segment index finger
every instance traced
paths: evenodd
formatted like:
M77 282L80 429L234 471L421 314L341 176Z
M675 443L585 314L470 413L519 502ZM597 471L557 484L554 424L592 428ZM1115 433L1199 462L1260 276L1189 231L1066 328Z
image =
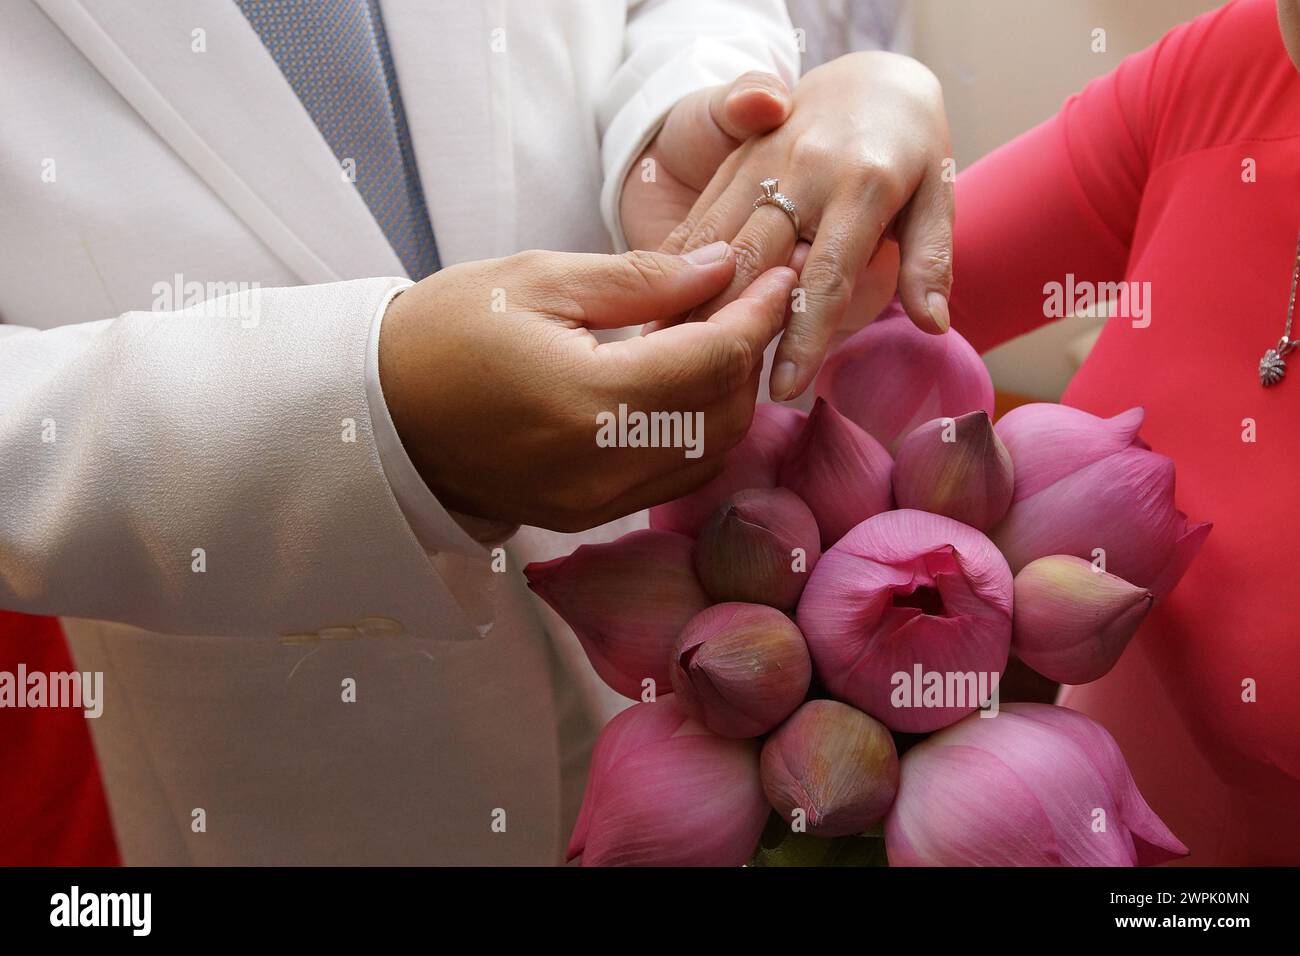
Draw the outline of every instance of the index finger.
M619 373L642 384L642 401L680 408L684 403L700 408L752 384L766 347L780 330L796 274L785 266L768 270L743 291L740 297L705 321L680 324L644 336L601 345L596 348L614 354L624 367Z
M789 263L797 241L797 236L791 219L777 207L765 204L753 209L730 244L735 266L731 279L723 291L693 310L691 318L708 318L717 314L727 306L741 298L756 280L774 267L784 267Z

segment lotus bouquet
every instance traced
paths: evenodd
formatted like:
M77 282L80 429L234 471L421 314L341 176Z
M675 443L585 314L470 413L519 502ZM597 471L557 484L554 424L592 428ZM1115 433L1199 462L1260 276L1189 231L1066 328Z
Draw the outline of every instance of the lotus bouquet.
M1174 508L1174 465L1140 440L1141 408L1104 419L1057 404L1025 404L992 423L993 385L977 353L957 332L925 335L894 306L834 352L817 379L812 412L761 404L745 439L728 454L724 471L703 488L651 511L649 528L526 569L529 585L572 627L599 676L636 703L611 720L598 739L569 855L587 865L734 865L770 860L786 834L825 848L846 840L880 839L889 865L1129 865L1162 862L1188 852L1142 799L1114 739L1085 715L1046 704L997 703L997 685L1011 655L1050 680L1077 685L1108 672L1152 606L1173 588L1209 532Z

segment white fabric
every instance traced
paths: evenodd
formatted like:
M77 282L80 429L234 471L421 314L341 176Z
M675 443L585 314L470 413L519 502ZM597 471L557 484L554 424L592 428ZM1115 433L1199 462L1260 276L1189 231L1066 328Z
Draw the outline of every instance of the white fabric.
M386 301L403 283L397 259L290 88L234 3L207 0L7 0L0 12L0 340L0 608L62 615L79 667L106 672L104 715L92 725L119 843L127 863L550 863L558 860L574 814L591 737L615 704L583 662L570 632L523 588L521 565L614 533L609 527L580 539L525 529L510 544L508 573L490 575L432 496L402 493L422 546L392 492L402 454L384 409L368 402L370 348ZM447 264L528 249L611 250L620 179L677 96L745 69L778 69L792 80L796 56L779 0L653 0L643 3L561 0L384 0L384 14L441 256ZM226 283L256 283L254 322L184 307L168 290L191 282L209 299ZM462 594L490 591L495 607L469 607ZM506 811L506 833L492 831L494 810ZM357 702L342 700L351 678Z

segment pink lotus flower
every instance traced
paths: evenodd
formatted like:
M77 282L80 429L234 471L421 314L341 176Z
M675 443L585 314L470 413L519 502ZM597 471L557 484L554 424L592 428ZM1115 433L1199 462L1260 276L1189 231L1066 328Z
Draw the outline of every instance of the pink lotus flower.
M1061 683L1080 684L1100 678L1113 667L1152 606L1152 593L1093 566L1091 562L1073 556L1055 555L1033 560L1018 573L1014 582L1013 650L1023 662L1044 676Z
M993 411L994 390L986 367L970 344L955 330L936 336L916 329L895 301L869 326L851 336L831 355L816 379L814 392L876 438L891 454L896 452L903 438L920 424L941 417L956 417L975 410Z
M1117 866L1150 865L1185 856L1188 851L1141 798L1116 742L1101 726L1079 713L1045 704L1006 704L995 719L973 715L911 748L902 759L899 795L885 822L886 847L890 865L1039 866Z
M979 706L984 692L994 689L1007 661L1011 635L1013 578L1002 556L984 534L951 519L910 509L882 513L857 526L821 557L798 606L797 620L811 651L816 671L832 696L858 707L896 731L929 732L952 723ZM935 674L944 693L933 701L914 686L916 674L930 687ZM982 674L985 687L976 693Z
M611 721L598 740L569 856L589 865L740 865L751 859L771 808L817 837L849 836L883 822L892 864L1106 865L1162 862L1188 852L1144 803L1113 740L1087 717L1057 707L994 703L1010 652L1054 681L1086 682L1111 669L1154 601L1175 585L1209 532L1174 508L1173 465L1138 438L1140 408L1106 420L1063 406L1025 406L991 426L992 385L981 361L961 336L921 334L895 307L837 351L818 377L812 414L763 405L717 479L685 498L651 510L652 528L525 569L530 586L572 626L600 677L629 698L669 681L675 693L630 708ZM793 834L755 862L808 860ZM935 733L899 759L892 732ZM806 701L815 669L819 699Z
M796 493L808 504L820 527L822 548L828 548L859 522L892 507L891 480L892 460L881 444L819 397L780 472L780 485Z
M686 716L671 694L652 702L635 705L620 713L603 729L594 751L583 802L567 853L568 860L581 855L583 865L682 866L741 866L753 855L769 811L758 777L758 742L717 737Z
M1174 464L1167 458L1151 451L1137 436L1144 412L1138 407L1106 420L1060 404L1031 404L1011 410L994 427L1011 455L1014 465L1015 487L1011 509L992 535L1016 573L1035 558L1056 554L1068 554L1091 560L1097 548L1105 552L1105 570L1152 592L1158 598L1172 590L1208 535L1211 524L1190 524L1174 504Z
M785 614L769 606L726 602L698 613L686 626L673 649L671 675L675 696L684 710L718 735L740 738L755 737L768 732L794 711L807 694L812 669L806 643L794 623Z
M899 508L913 508L947 516L985 532L997 524L1010 506L1013 492L1013 474L1011 457L997 436L987 412L978 410L953 418L941 418L922 424L910 433L900 446L893 474L894 494Z
M724 470L715 478L686 496L651 508L649 514L650 527L695 536L704 523L726 499L740 491L752 488L771 488L776 486L779 471L807 416L802 411L776 404L760 404L755 409L752 422L747 436L727 454Z
M892 736L883 725L846 704L830 700L816 700L805 703L765 742L759 763L763 788L770 802L787 821L795 822L796 812L802 810L808 833L826 838L862 833L882 818L896 796L900 766Z
M820 555L820 533L813 514L799 497L785 488L743 490L727 500L702 528L694 545L694 567L705 592L717 602L735 601L766 605L792 611Z
M651 679L661 689L670 683L669 662L672 645L688 621L711 603L692 570L692 540L666 531L645 530L630 533L610 543L582 545L567 557L530 564L524 571L529 587L565 620L576 634L596 672L614 690L633 699L641 696L644 680Z

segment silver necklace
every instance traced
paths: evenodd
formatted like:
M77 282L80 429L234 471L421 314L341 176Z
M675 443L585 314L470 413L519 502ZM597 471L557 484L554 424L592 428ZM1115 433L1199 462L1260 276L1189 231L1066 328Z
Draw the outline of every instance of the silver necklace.
M1293 351L1300 343L1290 338L1291 333L1297 286L1297 278L1300 278L1300 238L1298 238L1295 263L1292 280L1286 322L1283 334L1276 345L1265 352L1259 363L1259 376L1261 384L1265 387L1274 385L1281 381L1286 371L1285 357Z

